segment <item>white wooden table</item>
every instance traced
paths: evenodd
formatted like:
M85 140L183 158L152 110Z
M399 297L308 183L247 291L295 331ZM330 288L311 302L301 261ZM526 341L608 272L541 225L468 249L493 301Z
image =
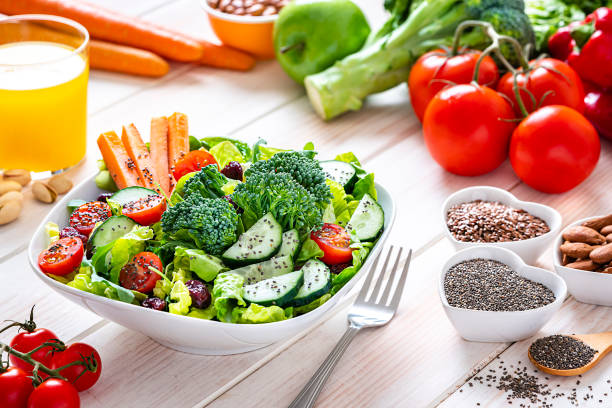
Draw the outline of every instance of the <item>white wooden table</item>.
M291 81L274 61L260 62L251 73L238 73L175 63L169 75L156 81L93 71L90 82L88 135L90 147L86 161L70 173L75 183L94 173L98 156L95 140L98 134L132 122L146 130L151 117L181 111L189 115L191 135L227 135L253 141L262 136L271 145L299 148L309 141L330 156L351 149L391 192L399 204L399 214L389 242L413 248L415 252L407 287L398 315L387 327L360 333L336 369L318 401L320 407L453 407L508 406L505 395L493 387L467 385L468 378L494 364L497 356L508 363L526 361L527 340L516 344L463 342L445 317L437 295L437 276L445 260L454 252L444 235L439 207L447 195L469 185L494 185L509 190L523 200L533 200L551 205L563 213L564 225L584 216L612 212L612 144L604 141L601 160L592 177L570 193L554 196L538 193L518 181L507 162L488 176L473 178L456 177L441 170L429 156L422 140L420 126L411 110L405 85L370 98L365 109L324 124L312 111L302 89ZM103 360L102 378L94 388L82 394L83 407L240 407L287 407L346 329L346 302L338 307L311 331L282 343L243 355L212 357L189 355L166 349L144 336L104 320L49 291L30 271L24 250L35 227L50 207L29 200L21 220L0 228L0 319L22 320L33 303L37 305L37 322L58 334L66 342L83 340L98 348ZM197 0L95 0L103 5L206 38L213 36ZM612 330L611 309L578 303L570 297L557 315L539 334L603 331ZM595 395L612 391L606 380L612 377L612 356L582 378L578 387L573 379L553 379L561 391L577 388L581 406L612 406L612 399L602 402L580 400L590 384ZM384 19L381 1L358 0L375 27ZM539 264L551 270L552 248L541 256ZM566 399L559 399L555 406L568 406ZM0 334L1 341L7 341L12 334Z

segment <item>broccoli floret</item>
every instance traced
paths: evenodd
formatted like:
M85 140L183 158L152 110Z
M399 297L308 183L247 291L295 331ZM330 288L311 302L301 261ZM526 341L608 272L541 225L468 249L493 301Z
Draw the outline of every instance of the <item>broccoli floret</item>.
M175 240L193 242L197 248L203 249L207 253L213 255L219 255L237 240L236 232L239 218L233 206L227 200L220 198L202 198L199 194L185 195L185 200L166 210L162 217L162 227L165 233L169 234L171 239Z
M245 173L247 179L254 174L277 173L287 173L298 183L311 193L315 200L321 207L330 202L332 195L329 186L325 183L326 176L318 161L306 156L303 152L290 151L277 153L268 160L255 162Z
M303 186L299 184L287 173L261 173L257 172L247 177L245 182L238 185L232 195L232 200L244 210L243 219L246 228L248 228L267 213L271 212L276 220L282 225L285 231L295 228L305 233L322 224L322 212L314 198Z
M183 196L186 197L196 194L200 195L204 198L219 198L225 195L221 187L226 184L228 180L227 177L220 173L216 165L208 165L203 168L197 173L186 181L183 190Z

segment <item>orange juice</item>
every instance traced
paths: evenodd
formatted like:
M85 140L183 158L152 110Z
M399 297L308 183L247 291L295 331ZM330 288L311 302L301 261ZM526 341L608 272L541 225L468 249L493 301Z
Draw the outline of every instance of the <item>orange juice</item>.
M85 155L86 143L86 105L88 70L86 56L75 53L73 48L63 44L40 41L23 41L0 45L0 168L24 168L36 172L60 170L77 164Z

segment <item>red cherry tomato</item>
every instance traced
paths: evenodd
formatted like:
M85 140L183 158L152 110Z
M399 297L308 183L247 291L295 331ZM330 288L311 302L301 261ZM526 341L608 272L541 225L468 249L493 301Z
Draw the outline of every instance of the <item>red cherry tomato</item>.
M92 201L84 204L75 209L70 218L70 225L83 235L89 236L98 221L102 221L108 218L112 215L111 208L107 203L98 201Z
M17 367L9 367L9 369L0 375L0 407L7 408L25 408L28 398L34 389L31 378L28 378L28 373Z
M523 102L528 112L532 112L539 107L554 105L562 105L570 107L583 114L585 107L584 101L585 93L584 88L581 80L577 73L567 64L559 60L551 58L531 61L532 70L525 74L520 69L517 79L518 86L526 89L532 93L534 100L523 90L519 90ZM514 79L512 73L508 72L501 78L497 90L512 100L514 109L518 117L522 117L513 88Z
M32 392L27 403L27 408L80 408L80 399L76 388L68 382L60 379L51 378L45 381Z
M82 240L76 237L68 237L66 238L61 238L51 244L47 249L40 253L38 260L38 264L41 270L46 273L61 276L66 275L74 271L80 264L83 258L84 250Z
M612 140L612 90L604 90L585 82L585 89L587 93L585 97L585 116L595 127L598 131L600 135L609 139Z
M206 166L213 164L219 166L213 155L204 150L194 150L185 155L183 158L176 163L172 171L174 178L178 181L183 176L189 173L197 171Z
M16 350L23 353L27 353L43 344L53 339L57 339L57 336L50 330L42 328L38 328L32 332L20 332L10 341L10 346ZM33 359L48 367L49 368L52 357L52 348L47 346L31 354ZM19 368L28 373L28 375L32 373L33 366L15 356L11 355L10 360L12 366Z
M533 113L520 123L513 134L510 147L510 160L515 171L519 178L534 189L547 193L560 193L570 190L578 185L589 176L597 164L600 153L600 143L596 130L584 116L572 109L564 106L557 105L542 108Z
M143 293L148 293L152 291L156 283L162 276L148 268L150 266L160 271L163 271L163 266L159 257L151 252L142 252L135 255L133 259L121 269L119 276L119 281L122 286L128 289L137 291Z
M471 51L455 56L449 56L447 51L441 49L429 52L420 57L411 69L408 84L410 93L411 103L417 117L422 123L427 106L433 98L440 90L453 84L467 84L472 81L476 63L482 54L480 51ZM479 69L478 84L494 87L499 79L499 73L495 61L487 55L483 60Z
M431 155L443 168L452 173L464 176L476 176L488 173L498 167L507 157L508 146L515 124L508 120L514 118L514 113L508 101L495 91L475 84L453 86L440 91L432 100L426 111L423 126L424 139Z
M92 347L83 343L73 343L67 347L64 351L55 353L52 359L51 366L52 369L57 369L73 362L83 360L83 357L88 358L93 354L97 365L97 369L95 373L87 370L83 365L74 365L60 371L60 374L68 380L79 392L84 391L92 387L98 380L101 374L102 367L99 353Z
M166 208L166 199L160 195L150 195L136 201L125 204L122 209L122 214L130 218L139 224L148 226L160 221L163 214Z
M352 260L352 249L348 247L351 243L350 236L344 228L338 225L329 223L325 223L321 229L311 232L311 239L315 241L324 254L320 261L330 265L346 263Z

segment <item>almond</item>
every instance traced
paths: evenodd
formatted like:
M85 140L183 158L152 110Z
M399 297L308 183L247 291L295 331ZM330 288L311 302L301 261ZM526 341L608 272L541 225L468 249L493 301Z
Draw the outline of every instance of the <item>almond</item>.
M40 201L46 203L50 203L54 202L57 197L57 192L53 188L42 182L37 181L32 184L32 192L35 198Z
M1 196L10 191L20 191L22 190L22 186L18 182L10 180L6 180L2 179L4 180L0 180L0 196Z
M592 251L589 256L592 261L599 264L606 264L612 261L612 243L607 244L597 248Z
M605 236L611 234L612 234L612 225L608 225L601 229L600 233Z
M578 261L565 265L566 267L580 270L589 271L595 271L599 266L592 261L590 260L580 260L582 261Z
M24 202L23 201L23 195L21 192L17 191L10 191L0 196L0 206L1 206L9 201L17 201L20 203Z
M22 186L26 186L31 180L31 176L29 171L24 169L8 169L3 172L3 180L14 181L18 183Z
M592 228L584 226L575 226L567 229L563 232L563 239L573 242L577 242L591 244L602 244L606 242L605 237Z
M47 185L51 187L59 194L64 194L68 192L73 186L72 181L62 174L52 176L47 182Z
M608 267L601 272L603 273L612 274L612 266L610 266Z
M577 242L567 242L560 246L561 252L566 255L573 258L587 258L591 252L595 247L585 243Z
M20 202L16 200L12 200L0 205L0 225L7 224L17 219L21 211L22 206Z
M612 233L611 233L606 236L606 240L608 243L612 243Z
M606 226L611 225L612 225L612 214L606 216L587 221L582 224L583 226L591 228L597 231L599 231Z

